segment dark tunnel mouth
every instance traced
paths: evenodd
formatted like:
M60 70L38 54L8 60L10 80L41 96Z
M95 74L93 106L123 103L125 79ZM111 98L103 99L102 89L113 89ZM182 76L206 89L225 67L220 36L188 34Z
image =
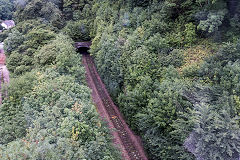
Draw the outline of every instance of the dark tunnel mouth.
M89 54L88 50L90 49L87 47L79 47L78 49L77 47L77 52L81 54Z

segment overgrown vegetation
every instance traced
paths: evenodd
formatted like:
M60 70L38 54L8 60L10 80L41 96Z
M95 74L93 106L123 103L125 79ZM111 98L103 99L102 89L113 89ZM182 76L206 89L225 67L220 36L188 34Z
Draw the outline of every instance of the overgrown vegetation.
M25 5L16 8L15 17L18 22L15 28L0 34L5 34L4 41L4 45L7 57L7 65L11 73L11 82L8 91L8 99L4 99L3 103L0 107L0 160L31 159L31 160L40 159L57 159L90 159L94 160L99 159L103 159L107 160L114 159L121 159L119 152L112 143L110 132L105 122L101 120L92 101L90 90L87 86L85 80L85 71L81 63L81 55L77 53L74 47L74 41L70 38L71 34L60 29L64 27L63 14L59 7L50 1L46 3L43 1L36 0L27 2L26 0Z
M225 159L237 159L239 155L239 126L237 118L238 114L239 78L238 74L239 58L239 46L238 39L239 31L233 23L233 19L238 19L239 15L237 9L240 5L238 2L222 0L212 1L195 1L191 0L181 1L172 1L168 0L160 1L112 1L95 2L93 9L96 17L94 21L95 26L93 44L90 52L95 58L98 69L104 82L130 125L144 140L144 145L150 159Z
M81 65L81 58L72 47L73 41L84 41L93 40L90 52L94 57L98 70L112 97L124 115L129 125L142 139L149 159L154 160L180 159L184 160L199 159L215 159L232 160L239 159L240 151L239 123L240 107L239 77L240 65L240 48L239 37L240 15L239 11L240 2L232 0L187 0L183 1L171 0L130 0L126 1L122 0L80 0L20 1L16 0L15 13L7 11L4 17L9 17L13 16L18 23L14 29L0 33L0 40L4 41L8 59L7 64L12 76L11 84L9 88L9 97L0 108L0 135L4 137L0 140L1 148L0 152L4 157L15 156L23 156L32 159L119 159L118 155L110 144L109 132L98 118L90 99L90 93L85 84L84 77L84 71ZM7 5L7 0L2 0ZM10 123L15 118L14 124Z

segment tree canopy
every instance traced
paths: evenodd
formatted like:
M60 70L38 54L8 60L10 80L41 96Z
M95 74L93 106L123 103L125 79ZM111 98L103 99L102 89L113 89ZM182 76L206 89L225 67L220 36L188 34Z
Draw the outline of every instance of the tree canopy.
M76 51L73 45L75 41L93 41L89 53L93 56L99 73L114 101L118 105L128 124L142 139L145 150L150 160L203 160L238 160L240 155L239 119L240 113L240 40L240 11L240 2L233 0L149 0L46 0L0 0L0 20L13 18L16 22L16 27L0 32L0 42L4 41L7 58L7 65L11 73L11 82L9 88L9 98L4 100L0 110L0 159L49 159L121 159L120 154L112 144L109 130L106 125L99 117L91 99L91 93L86 84L85 71L81 64L81 56Z

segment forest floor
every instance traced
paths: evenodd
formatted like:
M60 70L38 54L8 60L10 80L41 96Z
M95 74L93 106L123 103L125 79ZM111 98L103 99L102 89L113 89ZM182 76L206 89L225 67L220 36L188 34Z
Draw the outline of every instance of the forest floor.
M99 75L95 66L93 58L88 54L86 53L87 54L83 54L83 64L86 70L86 77L88 85L92 90L92 97L94 102L101 117L105 120L106 120L111 130L113 137L114 144L119 148L122 153L123 158L127 160L147 160L147 158L142 145L140 138L133 133L128 126L123 118L122 114L119 111L119 110L113 102L102 81Z

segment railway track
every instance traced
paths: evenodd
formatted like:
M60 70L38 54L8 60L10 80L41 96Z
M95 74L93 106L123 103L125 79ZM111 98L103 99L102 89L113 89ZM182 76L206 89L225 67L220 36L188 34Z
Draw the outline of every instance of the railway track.
M129 128L118 109L114 104L109 95L106 89L97 72L94 62L93 58L88 54L83 54L83 63L85 67L86 71L86 76L88 83L89 86L92 90L93 101L94 101L101 116L102 117L107 120L108 123L110 128L115 128L112 132L114 138L114 142L120 149L125 160L147 160L147 158L145 154L139 138L136 136L134 134Z

